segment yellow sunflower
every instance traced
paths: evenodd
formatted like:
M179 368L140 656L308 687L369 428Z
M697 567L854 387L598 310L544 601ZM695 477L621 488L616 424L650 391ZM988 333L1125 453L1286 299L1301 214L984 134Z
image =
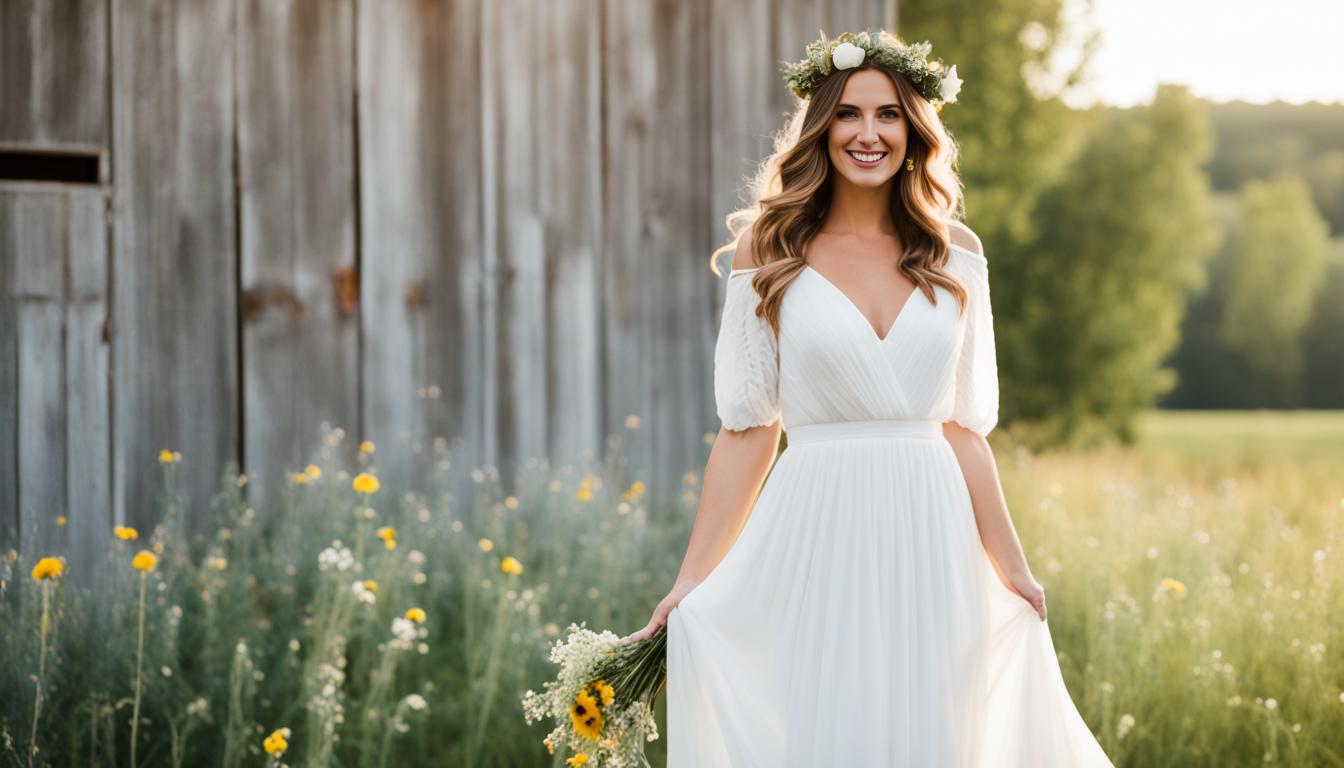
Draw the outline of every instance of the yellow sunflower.
M599 736L603 720L595 699L590 693L585 690L579 693L570 709L571 721L577 733L582 736L591 740L596 740Z

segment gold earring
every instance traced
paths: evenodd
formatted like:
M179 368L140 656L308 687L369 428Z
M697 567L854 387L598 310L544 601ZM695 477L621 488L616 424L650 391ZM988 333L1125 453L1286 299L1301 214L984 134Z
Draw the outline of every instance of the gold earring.
M907 171L914 171L914 163L912 158L907 157L905 166Z

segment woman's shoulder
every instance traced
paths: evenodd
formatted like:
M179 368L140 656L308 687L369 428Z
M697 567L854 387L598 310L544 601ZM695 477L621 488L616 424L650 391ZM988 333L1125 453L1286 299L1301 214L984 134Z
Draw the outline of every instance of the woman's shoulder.
M731 266L733 272L738 273L757 270L762 266L756 261L754 251L754 236L755 222L753 221L740 235L735 244Z
M954 250L958 250L983 260L984 256L984 249L979 237L971 228L962 222L949 219L948 223L950 238L950 245Z

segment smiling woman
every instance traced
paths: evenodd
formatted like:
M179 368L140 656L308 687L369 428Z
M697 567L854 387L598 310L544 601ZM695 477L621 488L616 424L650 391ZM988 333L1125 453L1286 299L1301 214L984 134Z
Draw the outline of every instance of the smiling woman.
M723 426L705 469L700 508L678 579L644 628L623 639L644 641L666 624L668 764L669 768L803 765L1093 767L1111 765L1066 690L1047 625L1044 590L1033 578L1007 512L987 438L998 423L998 378L987 259L973 232L960 222L960 184L953 171L956 149L928 95L955 92L930 79L926 47L908 46L885 34L842 37L809 49L809 61L787 75L807 95L758 176L755 203L728 220L738 234L714 356L714 397ZM788 447L776 457L780 427L787 431Z

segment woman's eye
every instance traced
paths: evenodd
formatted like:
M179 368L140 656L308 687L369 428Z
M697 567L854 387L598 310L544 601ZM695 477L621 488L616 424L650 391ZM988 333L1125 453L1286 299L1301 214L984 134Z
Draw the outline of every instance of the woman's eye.
M899 118L899 112L896 110L885 110L880 114L885 117L889 117L893 119ZM842 109L837 114L838 117L847 117L856 115L855 110L846 109Z

